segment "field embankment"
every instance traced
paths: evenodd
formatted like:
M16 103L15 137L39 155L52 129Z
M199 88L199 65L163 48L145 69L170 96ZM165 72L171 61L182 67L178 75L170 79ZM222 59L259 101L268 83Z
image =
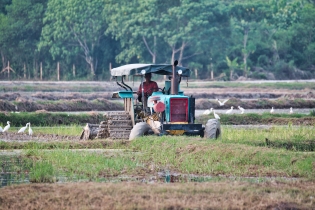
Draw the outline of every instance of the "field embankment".
M21 82L4 82L0 86L0 111L21 111L32 112L40 110L66 112L77 111L102 111L123 110L122 99L111 99L112 93L121 89L116 83L111 81L107 82L28 82L19 81ZM315 83L311 82L283 82L279 81L274 83L261 81L256 83L226 82L209 82L191 81L187 88L186 83L182 83L181 88L187 96L193 95L196 99L196 109L205 109L211 108L219 109L234 106L241 106L246 109L261 109L273 107L278 109L287 108L315 108ZM230 99L224 107L220 107L215 99ZM139 83L127 82L136 91ZM163 82L158 82L160 87L164 86Z

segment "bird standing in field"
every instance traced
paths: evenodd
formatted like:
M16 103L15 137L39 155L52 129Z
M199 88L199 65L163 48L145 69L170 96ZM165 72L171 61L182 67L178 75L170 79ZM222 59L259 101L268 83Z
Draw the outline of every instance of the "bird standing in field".
M33 130L31 128L31 124L29 123L28 122L29 126L29 130L28 131L30 136L34 135L33 134Z
M272 115L274 112L274 108L272 106L272 110L271 108L270 112Z
M212 108L205 110L203 113L203 115L208 115L212 113L213 109L214 108Z
M24 133L24 132L27 128L29 124L28 122L25 127L23 127L20 129L19 129L18 133Z
M214 116L216 120L217 118L219 121L220 118L218 114L217 115L213 109Z
M218 99L216 99L220 105L221 106L222 106L230 99L227 99L222 102Z
M7 126L5 126L2 132L4 132L8 131L8 130L10 127L10 123L11 122L7 121Z
M288 113L293 114L293 109L294 108L290 107L290 112Z
M226 113L226 114L230 114L233 110L233 108L235 107L231 106L231 109L227 110Z
M238 109L242 112L240 113L243 114L245 110L245 109L239 106L238 105Z

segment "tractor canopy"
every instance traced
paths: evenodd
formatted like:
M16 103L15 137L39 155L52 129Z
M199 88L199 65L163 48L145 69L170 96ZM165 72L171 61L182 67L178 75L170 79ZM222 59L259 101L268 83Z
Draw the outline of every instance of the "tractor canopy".
M169 64L127 64L129 65L125 65L115 68L111 69L111 76L116 76L135 75L142 75L140 71L145 70L145 73L152 73L162 75L172 75L172 70L173 66ZM190 71L187 67L176 66L175 72L176 71L177 72L182 69L182 73L181 76L185 77L189 77L190 75Z

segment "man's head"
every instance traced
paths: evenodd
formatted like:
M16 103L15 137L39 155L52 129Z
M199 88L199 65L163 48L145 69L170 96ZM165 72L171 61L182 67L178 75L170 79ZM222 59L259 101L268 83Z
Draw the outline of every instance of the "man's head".
M144 76L147 81L151 81L151 77L152 77L151 73L146 73Z

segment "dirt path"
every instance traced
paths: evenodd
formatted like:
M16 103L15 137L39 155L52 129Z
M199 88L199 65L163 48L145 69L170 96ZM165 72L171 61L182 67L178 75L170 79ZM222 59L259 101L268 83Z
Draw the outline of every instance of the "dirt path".
M107 209L259 209L314 209L315 206L314 201L315 182L293 182L288 183L275 181L260 183L251 183L236 181L219 181L221 182L193 183L156 183L152 184L148 183L123 182L113 183L95 183L91 182L81 183L53 184L42 184L22 185L0 188L0 209Z

